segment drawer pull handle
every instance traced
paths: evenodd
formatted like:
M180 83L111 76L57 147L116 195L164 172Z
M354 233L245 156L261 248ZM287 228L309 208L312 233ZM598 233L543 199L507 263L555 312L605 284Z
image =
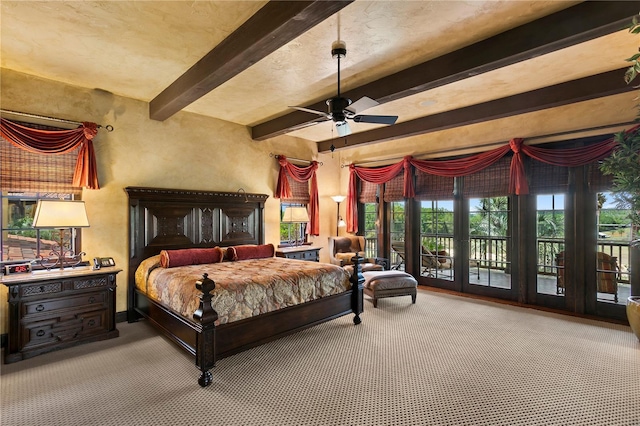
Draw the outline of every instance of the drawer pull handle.
M88 321L88 325L90 326L94 326L95 324L95 320L91 319L93 320Z
M45 331L43 330L39 330L36 334L37 337L41 337L45 335Z
M88 299L89 303L94 303L95 301L95 297L92 296Z
M38 306L37 304L36 311L40 312L44 311L45 307L43 305L39 304Z

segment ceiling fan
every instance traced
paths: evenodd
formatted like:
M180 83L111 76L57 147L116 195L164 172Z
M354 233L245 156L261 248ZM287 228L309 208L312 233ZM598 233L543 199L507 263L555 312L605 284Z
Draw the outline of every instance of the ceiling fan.
M328 108L328 112L323 112L307 108L295 106L289 107L291 108L310 113L320 115L321 117L308 123L303 126L331 120L335 122L335 126L338 134L341 138L352 133L347 120L352 120L356 122L370 123L390 125L394 124L399 116L379 115L363 115L359 113L380 104L377 101L365 96L354 102L347 98L342 97L340 91L340 59L346 57L346 45L342 40L337 40L332 45L331 53L333 58L337 58L338 64L338 84L337 96L326 100Z

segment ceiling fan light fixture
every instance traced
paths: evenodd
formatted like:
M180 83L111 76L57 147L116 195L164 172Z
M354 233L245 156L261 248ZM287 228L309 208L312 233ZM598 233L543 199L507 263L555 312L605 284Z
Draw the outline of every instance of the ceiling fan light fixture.
M342 58L346 57L346 45L345 41L337 40L332 43L332 47L331 52L333 59L338 58L342 59Z

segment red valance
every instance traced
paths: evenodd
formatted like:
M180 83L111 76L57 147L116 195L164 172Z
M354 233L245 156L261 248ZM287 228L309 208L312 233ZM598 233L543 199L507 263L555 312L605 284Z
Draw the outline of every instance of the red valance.
M85 187L91 189L99 189L95 155L92 140L97 133L97 124L86 122L76 129L68 130L42 130L26 127L0 117L0 136L19 148L34 153L53 155L69 152L79 147L78 156L74 173L72 185L78 187Z
M310 202L308 208L310 221L307 230L307 234L315 236L319 236L319 199L316 172L318 165L317 161L312 161L308 167L300 167L293 164L288 161L285 156L279 154L278 159L280 166L275 198L287 198L291 196L291 190L287 178L287 174L296 181L301 182L305 182L310 181Z
M452 160L419 160L409 156L405 157L401 162L387 166L375 168L358 167L350 164L350 173L347 203L347 232L357 233L357 177L364 181L377 184L383 184L395 177L404 169L404 197L409 198L414 197L414 191L411 165L424 173L448 177L459 177L475 173L490 166L510 152L513 152L510 169L509 193L523 195L530 193L524 167L523 154L535 160L558 166L571 167L582 166L606 158L617 147L617 143L613 137L602 142L579 148L561 149L551 149L524 145L524 139L514 138L507 145L482 153ZM639 130L640 126L635 126L625 132L630 133Z

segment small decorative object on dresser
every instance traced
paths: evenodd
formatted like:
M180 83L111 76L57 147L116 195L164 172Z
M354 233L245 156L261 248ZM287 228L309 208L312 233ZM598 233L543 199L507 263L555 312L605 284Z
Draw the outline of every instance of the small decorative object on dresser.
M297 246L295 247L286 247L280 248L276 250L276 257L281 257L291 259L296 259L310 261L319 262L319 251L322 247L302 246Z
M1 276L1 283L9 288L8 297L9 307L8 340L4 358L5 363L11 363L52 351L76 345L81 343L102 340L117 337L119 333L115 325L115 302L116 276L120 270L113 268L104 268L100 270L92 270L87 267L58 271L42 271L26 274Z

